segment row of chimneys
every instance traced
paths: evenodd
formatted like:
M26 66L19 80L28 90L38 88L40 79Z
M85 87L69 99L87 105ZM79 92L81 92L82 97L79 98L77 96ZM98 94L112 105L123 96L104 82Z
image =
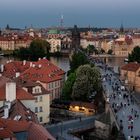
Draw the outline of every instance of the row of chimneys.
M4 70L4 65L2 63L0 67L0 72L2 73ZM30 67L35 67L36 65L31 62L30 63ZM26 60L23 60L23 65L26 65ZM39 63L38 68L41 68L43 66L40 64ZM12 62L12 60L8 61L7 62L7 63ZM41 58L38 59L41 60ZM45 58L44 57L44 59L45 59Z

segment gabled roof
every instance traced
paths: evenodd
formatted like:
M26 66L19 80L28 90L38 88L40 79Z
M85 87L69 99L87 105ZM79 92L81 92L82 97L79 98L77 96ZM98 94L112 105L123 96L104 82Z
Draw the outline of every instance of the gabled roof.
M20 121L22 120L23 121L27 120L25 121L31 121L37 123L38 123L38 120L36 114L29 109L26 108L23 103L19 100L15 100L12 104L10 109L9 112L9 118L13 120L17 115L20 115L21 116Z
M131 71L135 72L140 68L140 64L132 62L127 64L126 64L121 67L121 70Z

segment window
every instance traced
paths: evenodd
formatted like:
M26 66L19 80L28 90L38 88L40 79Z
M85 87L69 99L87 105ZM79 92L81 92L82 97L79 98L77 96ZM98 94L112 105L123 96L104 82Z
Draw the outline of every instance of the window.
M32 89L32 93L41 93L41 87L37 86Z
M38 107L35 107L35 113L38 113Z
M38 102L38 98L36 96L35 100L36 98L35 102Z
M42 100L42 96L40 96L40 103Z
M39 92L38 88L35 88L35 93L38 93Z
M43 121L43 117L40 117L39 120L41 123Z
M43 112L43 110L41 106L40 108L40 112Z

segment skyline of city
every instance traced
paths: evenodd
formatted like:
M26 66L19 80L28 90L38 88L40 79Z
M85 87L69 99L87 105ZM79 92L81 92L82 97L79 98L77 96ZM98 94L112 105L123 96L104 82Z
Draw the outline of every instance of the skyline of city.
M73 25L76 24L83 27L87 26L96 27L115 27L119 28L122 22L124 25L124 27L140 27L139 25L140 23L140 19L138 19L139 15L139 8L140 2L137 0L130 0L129 2L126 0L121 1L121 0L116 1L108 0L101 1L101 0L95 1L97 0L79 0L75 1L73 0L69 1L59 0L58 1L52 0L42 0L34 2L33 0L28 1L26 0L22 1L14 0L10 1L6 0L5 1L1 1L0 10L0 16L1 18L0 27L3 28L8 24L12 27L16 27L23 28L26 26L30 26L31 24L35 27L60 26L60 20L62 13L64 16L64 26L68 27Z

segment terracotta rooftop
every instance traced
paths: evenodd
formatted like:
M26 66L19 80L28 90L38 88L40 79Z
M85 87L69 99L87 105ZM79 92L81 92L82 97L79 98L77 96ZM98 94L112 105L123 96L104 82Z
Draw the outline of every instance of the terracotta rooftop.
M7 77L11 78L15 77L17 71L18 72L20 73L20 78L26 80L36 81L40 81L48 83L48 82L55 81L61 79L63 74L65 74L65 72L63 70L56 66L46 59L42 59L35 62L31 62L25 61L25 63L21 61L16 61L10 62L4 65L4 70L3 75Z
M20 77L21 79L28 80L30 79L32 81L40 81L46 83L53 82L51 81L56 81L62 79L62 76L60 76L66 73L61 69L51 63L46 59L42 59L38 61L34 64L34 67L31 67L22 73Z
M31 96L31 94L27 92L23 89L20 87L16 87L16 99L23 100L35 100L35 98L34 98L32 94ZM4 85L0 87L0 100L5 100L6 98L6 89L5 85Z
M50 94L50 91L46 90L39 82L35 82L28 80L29 81L25 81L21 79L17 79L15 80L18 86L19 84L22 88L23 87L27 88L29 93L30 93L34 96L39 95ZM34 87L37 87L35 86L40 86L41 88L41 93L32 94L32 90L30 90Z
M5 125L1 120L0 122L0 138L9 138L10 136L10 138L14 137L14 135L11 131L6 128L5 129Z
M0 87L4 85L6 84L4 83L11 81L10 79L4 76L0 76Z
M12 120L16 119L17 116L20 116L20 119L18 120L23 121L31 121L37 123L38 123L38 120L36 114L31 111L31 110L26 108L23 103L19 100L14 100L16 101L12 102L11 107L9 111L9 115L8 119L12 119ZM4 111L3 106L1 109L0 107L0 111L4 113Z
M32 123L32 124L29 130L28 140L55 140L55 138L51 136L49 132L47 131L46 130L43 126L38 124Z
M121 67L121 70L131 71L135 72L140 68L140 64L132 62L131 63L125 64L125 65Z
M32 122L23 121L19 121L4 119L0 118L0 138L16 138L16 134L17 132L20 137L20 133L22 138L22 132L27 132L26 139L25 138L24 136L24 140L51 140L55 140L55 138L51 136L47 130L42 126L38 124L36 124Z

